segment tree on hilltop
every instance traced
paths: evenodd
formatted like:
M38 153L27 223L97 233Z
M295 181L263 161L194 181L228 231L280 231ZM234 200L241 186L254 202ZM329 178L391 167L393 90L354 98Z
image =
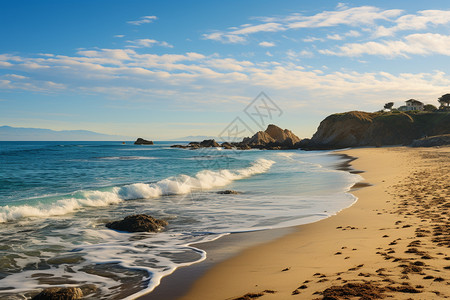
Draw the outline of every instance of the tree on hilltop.
M442 107L443 106L448 106L446 107L450 106L450 94L448 93L444 95L442 95L442 96L438 98L438 100Z
M435 106L431 104L427 104L425 105L424 106L424 111L428 111L432 112L437 110L436 106Z
M394 102L389 102L385 104L384 107L386 109L392 109L392 108L394 104Z

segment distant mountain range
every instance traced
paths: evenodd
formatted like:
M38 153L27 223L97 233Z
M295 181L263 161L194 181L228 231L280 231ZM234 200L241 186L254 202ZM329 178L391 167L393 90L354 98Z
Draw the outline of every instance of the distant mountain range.
M34 128L25 128L6 126L0 126L0 141L130 141L134 139L132 137L113 135L104 134L91 131L81 130L68 130L56 131L48 129Z

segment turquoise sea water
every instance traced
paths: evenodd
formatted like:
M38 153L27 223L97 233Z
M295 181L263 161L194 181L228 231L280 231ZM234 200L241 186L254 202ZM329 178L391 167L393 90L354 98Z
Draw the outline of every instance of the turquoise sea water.
M23 299L39 289L52 286L81 286L88 299L130 299L152 290L162 278L173 272L177 267L201 261L208 254L190 245L196 242L213 240L227 233L289 226L313 222L327 217L352 204L356 199L346 191L361 178L357 175L333 169L342 158L327 152L236 150L209 149L191 150L170 148L171 142L161 142L151 146L123 145L118 142L0 142L0 299ZM136 213L146 213L169 221L169 226L161 233L141 233L135 234L118 232L105 228L105 223ZM240 195L221 195L216 192L225 189L239 190Z

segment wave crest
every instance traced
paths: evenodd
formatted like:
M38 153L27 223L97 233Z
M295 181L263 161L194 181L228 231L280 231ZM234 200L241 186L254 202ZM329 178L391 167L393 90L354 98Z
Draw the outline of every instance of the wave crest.
M257 159L250 167L236 170L221 170L217 171L205 170L200 171L193 177L185 175L181 175L164 179L156 183L149 184L141 183L137 183L114 188L110 191L81 191L74 194L76 196L69 198L64 198L47 205L42 204L34 206L29 205L13 206L4 206L0 207L0 223L30 217L41 217L58 216L70 213L83 208L107 206L113 204L117 204L125 200L142 199L154 198L167 195L187 194L195 190L211 189L227 185L234 181L249 177L253 175L260 174L268 171L275 162L270 160L262 159Z

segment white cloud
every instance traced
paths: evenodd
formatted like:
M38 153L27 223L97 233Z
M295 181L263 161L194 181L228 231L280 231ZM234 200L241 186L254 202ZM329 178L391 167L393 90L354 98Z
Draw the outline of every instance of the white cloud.
M340 35L338 34L330 35L328 33L327 38L327 39L336 40L341 40L345 39Z
M350 31L345 34L345 36L350 37L357 37L361 36L361 33L357 31L353 30Z
M326 41L322 38L313 37L309 37L302 40L305 42L309 42L322 41L320 42Z
M374 24L375 21L380 20L389 20L401 14L402 10L397 9L387 10L382 10L376 7L370 6L363 6L359 7L349 8L343 10L333 11L325 11L312 16L298 16L298 22L290 22L288 25L289 28L308 28L331 27L340 25L357 26Z
M271 47L275 46L275 43L271 42L263 41L264 42L260 42L259 45L259 46L266 47Z
M339 3L338 3L336 7L338 9L346 9L348 8L347 3L341 3L343 2Z
M164 41L163 41L159 43L160 46L169 48L173 48L174 46Z
M420 11L416 14L410 14L401 16L395 20L394 19L395 26L389 27L380 26L376 29L375 36L379 37L388 36L393 36L397 31L416 30L423 30L429 28L431 24L434 26L441 25L445 25L450 23L450 11L436 10L423 10L425 11Z
M114 37L118 38L122 38L126 36L124 35L114 35Z
M127 47L138 48L147 48L152 47L156 45L169 48L173 48L173 45L170 44L164 41L161 42L153 39L139 39L131 41L126 41L131 44L133 44Z
M129 21L126 23L134 25L139 26L143 24L155 22L153 21L157 20L157 18L156 16L145 16L141 17L137 20L133 21Z
M405 37L401 40L396 40L377 42L355 43L351 43L340 46L335 50L319 50L320 53L330 55L356 57L366 54L371 55L379 55L389 57L407 57L412 54L419 55L425 55L438 54L450 56L450 35L446 35L428 33L424 34L412 34Z
M4 77L8 77L16 79L24 79L28 78L28 77L20 75L14 74L5 74Z
M260 24L245 24L229 28L225 31L218 31L203 35L204 38L223 42L224 43L241 43L245 42L248 35L264 32L278 32L302 28L309 28L332 27L342 25L357 27L373 25L378 20L392 21L392 19L400 15L403 11L398 9L384 10L371 6L365 6L350 8L340 5L336 11L324 11L310 16L306 16L296 13L281 18L267 17L255 18L263 22Z
M426 95L439 95L450 87L450 75L441 71L397 74L385 72L357 72L350 70L335 72L324 67L316 68L302 65L298 60L315 54L307 49L299 51L290 50L285 54L293 59L288 60L282 59L278 61L267 55L267 61L257 62L222 57L216 54L209 55L193 52L178 54L158 54L139 53L137 49L83 49L73 56L56 55L45 57L37 55L33 57L23 57L8 55L0 55L0 61L11 63L10 74L17 71L29 78L0 77L0 88L11 90L32 90L43 93L56 92L63 90L92 94L99 94L128 101L175 101L184 105L199 103L206 105L215 105L232 101L238 95L253 94L254 90L267 89L286 96L287 104L298 98L299 93L308 93L310 99L332 99L336 105L336 99L346 99L350 95L366 95L364 99L398 95L403 96L420 97ZM326 109L335 110L344 108L338 105ZM409 41L424 39L423 37L411 37ZM36 63L40 68L29 67ZM46 78L45 82L34 78Z
M208 34L203 34L203 38L222 42L225 43L241 43L245 42L245 38L243 38L243 37L231 34L227 34L220 32L216 32Z

